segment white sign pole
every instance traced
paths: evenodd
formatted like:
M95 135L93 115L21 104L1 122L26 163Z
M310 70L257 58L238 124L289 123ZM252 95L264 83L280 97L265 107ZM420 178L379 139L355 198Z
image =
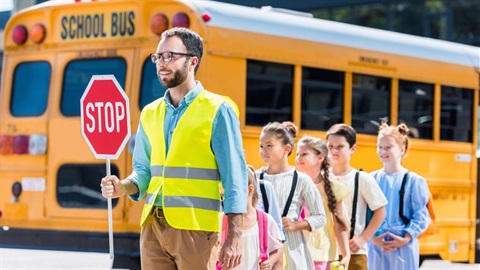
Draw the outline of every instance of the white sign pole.
M108 218L109 238L109 244L110 264L110 269L113 269L114 255L114 251L113 232L113 228L112 207L112 199L108 197L107 201L108 207ZM107 177L111 175L110 158L106 158L106 173Z
M92 152L97 159L106 159L106 173L107 177L111 175L110 159L118 159L121 152L130 137L130 125L129 102L128 98L123 89L119 84L114 75L93 75L80 100L82 135L86 141ZM111 263L111 269L113 268L114 254L113 229L112 206L112 199L107 197L108 211L109 245L109 252ZM102 129L108 131L102 133ZM111 143L104 143L107 141Z

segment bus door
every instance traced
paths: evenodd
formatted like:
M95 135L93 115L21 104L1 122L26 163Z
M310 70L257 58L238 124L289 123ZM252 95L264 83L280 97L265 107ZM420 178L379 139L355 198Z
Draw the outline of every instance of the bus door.
M480 263L480 199L477 198L476 203L476 227L475 256L475 263ZM480 184L480 173L478 173L478 169L477 170L477 196L480 194L480 185L478 185L479 182ZM480 168L480 158L477 158L477 168L478 168ZM477 152L479 151L478 149Z
M2 221L8 221L7 225L16 226L28 219L43 219L45 196L45 187L47 171L46 167L47 159L47 146L48 108L52 71L51 61L53 57L46 55L28 55L21 53L11 53L4 59L4 68L3 73L2 90L0 100L0 210L3 210Z
M101 196L100 180L106 175L106 160L96 160L81 133L80 110L80 100L90 80L93 75L113 75L125 91L130 88L133 65L134 49L127 49L95 50L59 53L56 58L55 71L58 76L55 82L55 99L57 103L57 110L52 114L48 129L50 140L49 146L50 156L48 163L49 178L48 187L49 194L48 199L47 216L52 217L94 220L106 220L107 200ZM111 174L123 178L130 174L130 170L126 165L126 147L117 160L111 160ZM112 200L113 212L113 219L117 221L123 219L126 197Z

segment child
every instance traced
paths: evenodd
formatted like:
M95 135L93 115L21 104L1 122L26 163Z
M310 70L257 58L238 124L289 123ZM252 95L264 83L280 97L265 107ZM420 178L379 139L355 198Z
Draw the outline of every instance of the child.
M343 258L340 263L348 269L348 265L350 258L350 253L348 241L349 233L349 222L344 213L342 200L350 194L350 190L343 184L337 181L330 179L330 161L328 158L328 151L325 142L319 138L308 136L303 136L298 143L296 162L297 169L306 173L311 177L317 188L322 196L324 207L327 213L327 225L320 228L310 233L307 242L316 270L323 270L330 269L330 263L335 260L338 260L337 247L337 243Z
M387 201L376 181L369 174L355 169L350 166L351 155L356 151L356 132L352 127L345 124L334 124L327 132L327 141L328 155L332 163L332 171L336 180L346 185L352 192L344 201L346 206L347 216L351 218L349 248L350 246L351 256L349 266L349 270L367 270L367 251L366 243L374 234L380 226L385 218L386 213L385 208ZM367 205L373 211L373 215L368 225L366 221ZM358 181L358 185L354 184ZM355 203L354 197L357 199Z
M419 269L419 246L417 237L428 228L430 217L426 206L430 195L426 180L414 172L410 172L402 166L401 162L409 147L408 128L404 123L397 126L389 126L384 122L380 127L377 143L377 154L384 167L372 173L382 190L389 200L386 212L387 216L384 222L369 244L368 258L368 268L373 269ZM404 177L405 182L403 199L401 198L400 191ZM400 213L407 220L403 220ZM399 209L404 210L399 213Z
M274 188L282 214L282 221L284 229L286 233L286 241L284 245L284 250L286 269L313 269L313 262L307 247L305 239L301 230L313 231L325 225L326 221L325 212L320 195L309 176L300 172L296 172L294 168L288 164L288 156L292 153L294 146L294 140L297 130L295 125L291 122L278 123L277 121L266 125L263 129L260 138L260 152L263 159L267 166L257 171L258 178L271 182ZM305 203L312 214L304 220L298 220L302 207Z
M255 205L258 199L257 188L257 181L255 172L252 166L247 166L248 170L248 190L247 213L243 215L242 253L240 265L232 269L253 269L270 270L275 263L283 254L283 249L281 241L281 235L276 223L270 215L261 211L256 209ZM267 219L267 248L266 252L269 256L262 261L261 255L261 242L259 238L262 224L260 224L261 217L262 213ZM222 226L222 238L225 239L228 229ZM223 222L223 226L227 225L227 222ZM217 269L221 268L217 263Z

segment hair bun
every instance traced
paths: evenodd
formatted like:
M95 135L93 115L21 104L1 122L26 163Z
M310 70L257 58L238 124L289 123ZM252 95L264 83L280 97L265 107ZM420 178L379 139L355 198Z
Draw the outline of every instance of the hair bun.
M285 121L281 123L283 124L281 125L284 125L290 133L294 139L296 137L298 129L293 122L289 121Z
M400 133L400 134L404 135L408 135L409 133L409 129L406 124L402 123L398 125L397 128Z

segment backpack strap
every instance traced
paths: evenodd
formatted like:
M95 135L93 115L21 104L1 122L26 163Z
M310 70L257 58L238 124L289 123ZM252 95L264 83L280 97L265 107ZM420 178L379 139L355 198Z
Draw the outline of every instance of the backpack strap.
M406 225L411 221L407 217L403 215L404 204L404 200L405 188L406 182L408 175L409 172L407 171L404 176L402 181L401 188L399 192L400 193L399 204L399 215L405 225Z
M268 218L265 212L262 211L257 209L257 214L259 233L259 243L261 259L262 262L268 259Z
M262 196L262 199L264 207L266 213L269 213L269 205L267 196L264 182L263 178L263 174L262 172L261 177L259 183Z
M222 224L221 241L221 242L222 247L226 239L228 232L228 219L227 215L224 215L222 219Z
M356 212L358 197L359 176L359 174L360 170L355 173L354 189L354 193L352 205L351 228L350 226L350 239L352 239L354 235L356 219Z
M293 197L296 187L298 179L298 174L296 170L294 170L294 174L291 189L287 200L283 211L282 216L283 217L287 216Z

